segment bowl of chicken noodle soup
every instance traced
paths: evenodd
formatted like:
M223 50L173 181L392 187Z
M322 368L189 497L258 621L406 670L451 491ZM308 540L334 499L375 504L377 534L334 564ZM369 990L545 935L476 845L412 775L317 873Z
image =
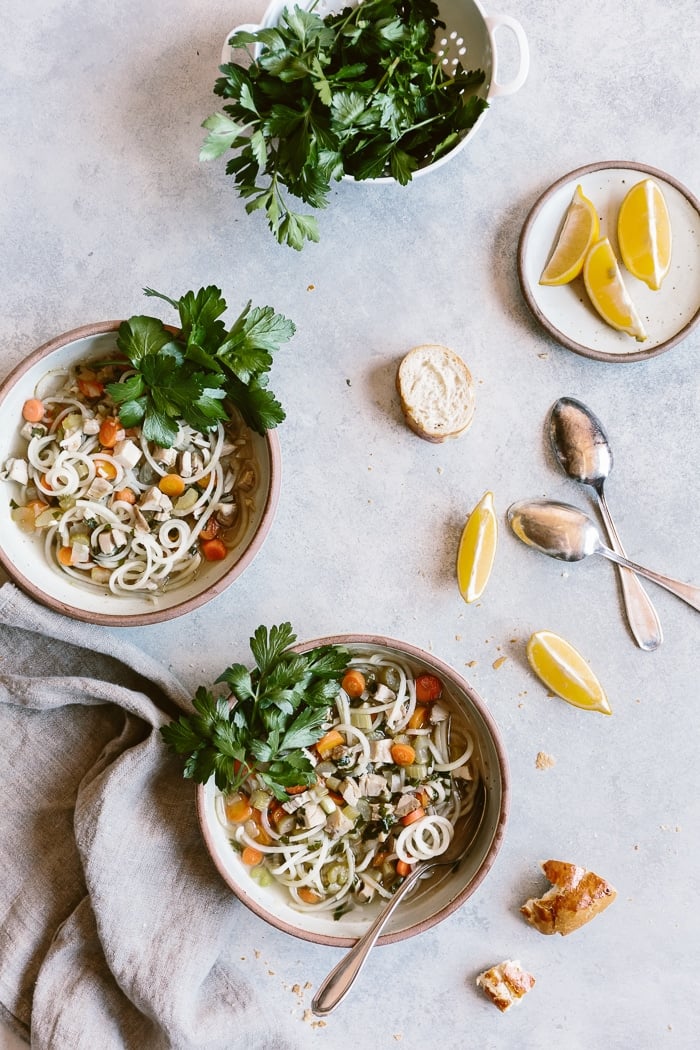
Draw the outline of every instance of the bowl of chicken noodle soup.
M449 665L409 643L372 635L345 635L319 639L294 647L301 654L329 644L346 647L349 655L320 737L308 751L314 764L315 782L304 789L288 789L288 797L274 797L252 774L230 794L218 789L213 778L197 788L197 808L204 841L223 879L246 906L274 927L305 940L337 946L353 944L416 863L441 855L456 836L469 844L463 859L452 868L439 869L420 880L391 918L378 943L389 943L421 933L450 915L472 895L490 870L502 843L508 812L508 765L498 729L475 689Z
M165 449L145 439L139 426L123 428L106 387L129 378L129 368L117 349L118 320L77 328L44 344L22 361L0 385L0 410L3 421L0 442L0 563L12 580L26 592L49 607L80 620L114 626L140 625L174 618L204 604L228 587L249 565L269 532L277 505L280 482L280 450L276 434L252 432L232 405L227 420L205 434L181 423L173 446Z

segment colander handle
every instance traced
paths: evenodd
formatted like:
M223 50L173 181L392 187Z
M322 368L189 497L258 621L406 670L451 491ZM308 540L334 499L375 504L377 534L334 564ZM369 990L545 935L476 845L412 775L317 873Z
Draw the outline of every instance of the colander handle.
M529 70L529 47L523 28L517 20L509 16L496 14L491 16L486 16L485 20L491 41L492 59L492 79L488 95L489 99L494 97L514 94L522 87L526 80ZM497 58L496 31L501 27L505 27L511 30L516 39L519 53L519 67L514 77L506 83L500 83L497 78L498 66Z
M242 32L256 33L262 28L259 24L248 23L250 24L242 24L234 27L226 36L221 55L221 64L226 64L232 61L232 50L229 45L229 40L235 33Z

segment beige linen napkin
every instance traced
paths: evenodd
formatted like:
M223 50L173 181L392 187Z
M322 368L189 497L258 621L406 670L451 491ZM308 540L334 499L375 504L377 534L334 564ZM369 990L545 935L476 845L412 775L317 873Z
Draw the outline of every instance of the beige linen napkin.
M192 784L182 779L180 764L167 753L157 728L189 703L187 694L168 672L113 631L68 620L37 605L8 583L0 588L0 1006L4 1018L38 1050L231 1050L283 1050L296 1045L268 1026L253 988L237 968L248 947L236 938L241 906L225 887L205 851L197 825Z

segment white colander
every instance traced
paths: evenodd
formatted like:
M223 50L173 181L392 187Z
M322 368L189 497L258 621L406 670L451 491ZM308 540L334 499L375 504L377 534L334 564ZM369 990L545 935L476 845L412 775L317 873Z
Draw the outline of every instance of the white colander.
M522 87L527 77L529 68L529 50L526 36L520 23L510 16L498 14L486 15L478 0L439 0L440 17L447 27L436 36L435 50L445 67L455 66L459 62L467 69L482 69L485 76L477 94L489 102L500 96L512 95ZM283 10L294 3L308 10L312 5L314 0L273 0L266 10L259 24L246 24L235 27L227 36L222 55L222 63L230 62L232 53L227 41L235 32L244 31L253 32L276 25ZM498 57L496 35L500 29L511 31L517 45L518 67L511 79L505 82L498 81ZM414 178L436 169L454 157L474 135L490 111L483 111L474 124L451 150L433 162L412 172ZM313 10L322 17L356 4L359 0L319 0ZM394 182L393 178L386 176L366 181L379 182ZM353 182L352 176L344 176Z

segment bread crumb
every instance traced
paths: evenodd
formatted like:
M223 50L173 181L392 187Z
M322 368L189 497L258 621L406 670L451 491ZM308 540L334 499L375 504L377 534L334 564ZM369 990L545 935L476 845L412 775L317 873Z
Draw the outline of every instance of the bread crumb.
M543 352L538 354L538 358L544 360L548 359L549 355L547 352Z
M326 1027L327 1021L314 1019L314 1015L310 1009L305 1009L303 1016L303 1020L313 1028L319 1028Z
M307 287L306 291L314 291L315 289L315 285L313 284L309 284Z
M437 472L440 476L441 475L444 473L444 468L440 466L438 466L437 468Z
M477 661L475 660L471 660L467 662L466 661L466 666L471 667L476 667L477 665Z
M261 954L261 951L257 949L254 949L254 954L256 958L260 958Z
M461 641L462 637L460 634L455 634L455 640L457 641Z
M506 960L481 973L476 979L476 983L501 1012L505 1012L514 1004L520 1001L535 984L535 977L523 970L518 960Z
M553 767L555 764L555 759L550 755L542 751L539 751L536 757L535 765L537 769L547 769Z
M507 661L508 657L506 656L501 656L494 661L492 665L493 669L497 670Z
M393 1037L395 1041L401 1041L403 1037L402 1033L395 1033Z

